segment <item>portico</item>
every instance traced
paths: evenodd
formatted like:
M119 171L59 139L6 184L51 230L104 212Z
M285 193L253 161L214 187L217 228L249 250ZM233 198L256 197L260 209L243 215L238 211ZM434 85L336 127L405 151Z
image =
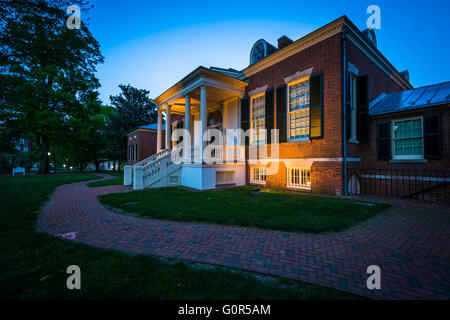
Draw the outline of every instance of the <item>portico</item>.
M207 129L217 129L222 132L227 129L239 129L239 100L243 97L247 83L229 76L203 67L199 67L154 100L158 107L158 151L162 150L161 146L163 137L162 130L162 122L163 112L165 113L166 127L165 144L167 149L172 149L173 145L172 142L177 139L172 139L173 129L182 127L172 122L172 114L184 115L184 123L183 127L190 136L190 141L183 138L183 146L186 151L190 146L194 150L193 159L195 163L204 162L200 157L203 153L208 142L203 138ZM190 155L185 153L185 159L188 159Z
M245 185L245 153L237 138L226 135L227 129L240 129L240 99L244 96L247 83L224 73L202 67L199 67L154 100L158 109L157 146L158 154L138 163L131 169L134 174L132 179L136 189L157 186L168 186L172 183L201 190L212 189L222 185ZM211 132L223 134L223 144L217 145L211 143L217 140ZM174 115L184 116L184 122L179 121L173 121ZM207 161L203 154L212 154L213 162ZM166 129L163 137L163 115L165 119ZM166 149L162 148L164 138ZM173 159L183 159L179 163ZM217 129L212 132L207 129Z

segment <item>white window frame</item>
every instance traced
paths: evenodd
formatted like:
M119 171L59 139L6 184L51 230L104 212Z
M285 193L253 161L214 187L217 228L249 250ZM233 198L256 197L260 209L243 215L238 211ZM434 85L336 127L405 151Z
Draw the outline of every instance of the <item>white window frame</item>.
M290 110L290 87L306 81L307 81L309 85L310 80L310 76L309 76L298 79L287 84L286 97L287 105L286 127L287 133L287 141L290 142L309 141L311 140L310 133L310 127L309 130L308 137L300 138L291 138L290 131L291 133L290 125L291 127L290 117L291 113L297 112L301 110L297 110L292 112ZM309 115L310 117L310 100L309 101L308 105L308 109ZM310 99L310 93L309 91L309 100ZM309 127L310 125L310 118L309 120Z
M287 186L288 188L304 190L311 190L311 168L303 167L288 167L287 170ZM291 170L299 170L299 183L302 179L303 173L305 171L309 172L309 184L303 184L301 183L297 184L293 184L291 181L291 176L292 174Z
M266 167L257 166L254 166L250 167L250 182L253 184L258 184L265 185L267 180L267 171ZM257 176L258 178L259 179L255 179L255 170L257 170L259 171ZM265 178L265 180L260 179L263 175ZM262 174L261 170L265 172Z
M392 160L423 160L424 158L424 125L423 116L419 116L417 117L403 118L399 119L395 119L391 120L391 140ZM395 144L394 125L396 122L411 121L413 120L421 120L422 136L421 134L422 146L422 154L420 155L406 155L396 156L395 148Z
M264 118L257 120L264 120L264 124L263 131L266 127L266 117L265 113L266 101L265 92L251 96L250 99L250 130L251 128L250 135L250 144L253 145L262 145L266 143L267 134L264 132L264 138L261 140L254 140L254 136L253 121L254 123L253 116L253 103L255 99L262 97L264 97L264 109L263 107L264 113ZM257 129L260 130L262 129Z

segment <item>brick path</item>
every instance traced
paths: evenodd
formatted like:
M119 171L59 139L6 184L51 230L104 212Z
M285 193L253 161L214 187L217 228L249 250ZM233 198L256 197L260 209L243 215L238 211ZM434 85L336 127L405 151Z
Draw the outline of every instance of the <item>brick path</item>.
M309 282L377 299L450 299L450 214L448 207L397 201L392 208L344 232L317 235L264 230L239 227L184 223L136 218L114 213L104 208L95 197L101 194L130 191L129 187L115 186L88 188L84 182L59 186L37 220L38 226L44 231L54 235L69 234L64 236L97 247L164 257L170 257L230 267ZM382 271L381 290L367 290L366 285L366 267L373 264L379 265Z

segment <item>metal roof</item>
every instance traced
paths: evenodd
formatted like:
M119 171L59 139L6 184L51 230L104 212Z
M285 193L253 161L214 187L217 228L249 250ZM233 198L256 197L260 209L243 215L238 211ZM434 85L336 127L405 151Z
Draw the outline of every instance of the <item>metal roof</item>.
M157 130L157 123L153 123L151 124L139 126L129 131L128 134L129 134L139 129L144 129ZM165 125L163 122L162 127L162 131L165 131Z
M370 103L369 111L370 115L374 115L398 112L446 104L450 102L450 81L433 85L387 94L383 94L381 95Z
M153 123L151 124L139 126L135 129L146 129L157 130L157 125L158 127L157 123ZM162 130L165 131L165 125L163 122L162 126Z

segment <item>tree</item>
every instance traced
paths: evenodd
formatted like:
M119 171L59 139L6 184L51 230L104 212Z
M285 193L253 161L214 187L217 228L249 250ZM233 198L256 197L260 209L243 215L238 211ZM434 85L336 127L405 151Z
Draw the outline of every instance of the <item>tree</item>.
M0 104L2 108L0 115L0 121L4 121L5 125L34 135L40 151L40 173L48 173L50 141L56 141L70 129L81 130L76 125L86 119L90 119L95 116L96 91L100 85L95 75L97 64L103 62L98 43L91 34L86 23L82 20L80 29L69 29L66 25L66 9L71 5L77 5L85 14L89 8L87 0L54 0L4 1L0 0Z
M115 96L110 96L111 103L113 107L109 115L109 119L105 129L104 136L108 143L104 153L104 158L110 160L117 160L126 161L127 139L128 132L141 125L157 122L157 107L149 96L149 91L144 89L138 89L129 85L119 85L121 93Z

